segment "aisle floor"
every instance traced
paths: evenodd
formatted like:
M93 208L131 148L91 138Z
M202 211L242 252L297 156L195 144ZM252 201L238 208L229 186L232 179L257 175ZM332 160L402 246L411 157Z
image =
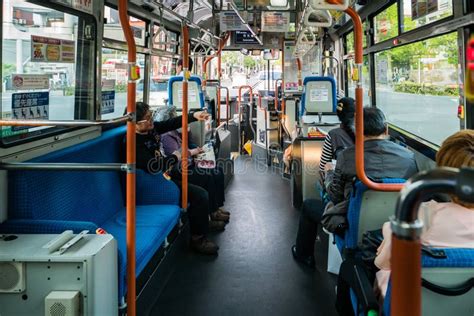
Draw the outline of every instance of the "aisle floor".
M256 165L250 158L240 157L235 163L235 175L227 190L225 208L232 213L230 222L224 232L209 236L220 245L219 255L215 258L198 255L186 250L179 257L165 288L155 303L151 315L317 315L334 316L335 280L326 271L327 238L323 238L316 246L317 271L311 271L297 264L292 258L290 248L294 242L298 225L299 211L292 207L290 199L290 186L288 180L283 180L278 173L267 168L263 165Z

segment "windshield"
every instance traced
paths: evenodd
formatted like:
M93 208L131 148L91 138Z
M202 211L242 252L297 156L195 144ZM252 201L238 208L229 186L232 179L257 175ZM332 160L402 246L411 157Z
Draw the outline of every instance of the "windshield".
M271 79L274 80L281 79L282 75L281 72L273 72L271 76ZM267 72L260 72L259 76L259 80L266 80L268 79Z

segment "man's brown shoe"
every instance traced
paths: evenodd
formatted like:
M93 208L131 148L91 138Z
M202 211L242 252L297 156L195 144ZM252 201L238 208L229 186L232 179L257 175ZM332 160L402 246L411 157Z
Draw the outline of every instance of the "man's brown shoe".
M209 240L203 236L197 239L192 238L190 244L192 249L197 252L202 254L209 255L217 255L219 247L213 242Z
M216 211L218 212L226 215L229 216L231 215L231 213L221 208L220 208Z
M214 220L210 220L209 223L209 232L220 232L225 230L225 222L221 221Z
M211 216L211 220L218 221L222 221L227 223L228 222L230 218L229 216L222 213L218 211L211 213L210 218Z

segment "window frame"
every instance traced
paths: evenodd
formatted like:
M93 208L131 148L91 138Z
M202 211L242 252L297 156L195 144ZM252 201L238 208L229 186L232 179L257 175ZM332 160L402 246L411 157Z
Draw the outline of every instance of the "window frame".
M474 27L465 22L465 17L470 14L474 14L474 3L465 7L463 3L458 3L454 0L452 1L453 11L451 15L430 23L408 31L402 32L400 19L403 18L401 12L403 4L402 0L390 0L380 7L376 6L375 12L361 13L362 19L368 22L367 39L367 46L364 50L364 56L368 55L369 61L369 70L371 90L370 102L372 107L377 107L376 98L377 96L375 76L375 54L384 51L436 37L441 36L457 31L458 33L458 42L465 41L467 29L474 30ZM389 7L395 3L398 3L398 35L390 39L376 43L374 41L374 18ZM344 81L342 85L345 89L346 95L348 95L349 80L346 76L348 62L346 36L353 31L352 23L349 19L341 29L340 38L344 50L343 59L343 67L342 72ZM460 128L474 128L474 111L470 102L464 98L463 102L465 110L465 119L459 119ZM430 142L419 135L415 135L393 124L388 124L397 129L398 134L406 133L405 137L410 138L412 134L418 142L424 143L429 143L429 150L440 146ZM461 65L465 63L465 59L464 52L460 51L460 57L464 59L459 61ZM393 44L395 40L402 44L397 45ZM461 83L464 84L464 77ZM438 31L443 28L443 32Z
M82 129L86 130L88 127L65 127L54 126L43 129L7 137L0 137L0 148L9 148L37 141L43 139L54 137L63 134L68 133ZM67 14L76 16L79 18L86 19L93 27L95 41L94 45L95 49L94 56L90 59L93 64L93 69L97 69L98 57L99 55L97 51L99 43L98 34L99 36L98 24L96 16L58 3L45 2L36 0L30 0L30 3ZM89 113L89 111L92 107L92 115L95 117L96 108L93 106L98 103L96 101L98 97L97 82L97 72L92 70L93 78L93 89L91 97L94 103L94 104L85 104L79 110L77 107L77 101L75 97L74 114L74 120L77 120L78 113ZM1 40L0 47L0 60L3 60L3 27L0 27L0 34ZM0 22L3 24L4 11L2 2L0 6ZM0 107L0 116L3 116L3 109ZM76 54L76 62L78 59L80 54ZM2 76L2 71L0 68L0 76ZM0 95L3 95L3 90L1 90ZM11 141L5 141L9 139L12 139Z

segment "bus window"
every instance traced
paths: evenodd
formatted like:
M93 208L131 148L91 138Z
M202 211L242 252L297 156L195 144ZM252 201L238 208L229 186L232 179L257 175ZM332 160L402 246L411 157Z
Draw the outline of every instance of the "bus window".
M77 16L24 1L3 1L2 73L1 108L2 118L21 119L44 119L55 120L92 119L94 94L95 55L95 36L85 36L86 33L94 32L95 28L92 16L84 15ZM2 143L9 143L32 136L36 136L58 130L61 128L41 127L2 127L1 132ZM82 117L75 117L75 113L81 113ZM80 98L75 97L80 94Z
M434 1L429 2L423 6L422 4L413 4L413 1L409 0L403 0L403 13L401 29L403 33L431 23L450 16L453 14L453 5L452 0L446 0L438 2Z
M383 109L389 122L407 131L438 145L447 137L460 129L460 124L457 114L459 81L458 59L457 32L448 34L385 51L375 54L376 92L376 104Z
M377 43L390 39L398 35L398 7L397 3L395 3L383 11L374 18L374 42Z
M104 48L102 50L102 110L101 108L102 119L108 119L118 117L123 115L126 106L127 98L127 89L128 75L127 71L128 67L127 60L127 51ZM144 97L143 80L137 84L136 95L136 101L142 101ZM144 74L145 58L143 54L137 54L137 64L140 65L140 70L143 79Z
M125 37L122 29L120 23L118 11L112 8L106 6L104 14L105 19L104 28L104 38L125 42ZM145 46L146 35L146 22L136 18L130 15L130 25L132 29L137 46Z
M362 83L364 102L364 106L367 106L371 104L370 93L370 80L369 67L368 56L364 54L363 59L362 74L362 78L363 82ZM355 84L352 79L352 75L354 71L354 59L350 59L346 61L347 72L348 84L348 96L355 98Z

